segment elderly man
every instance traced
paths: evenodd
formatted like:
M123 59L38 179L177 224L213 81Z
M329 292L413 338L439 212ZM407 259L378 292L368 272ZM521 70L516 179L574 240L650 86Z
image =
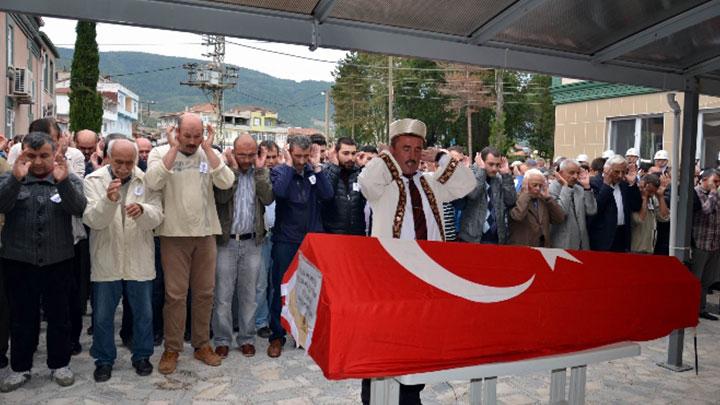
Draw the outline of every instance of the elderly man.
M551 247L558 248L580 250L590 250L589 238L587 230L586 217L595 215L597 211L597 204L590 185L590 177L588 172L580 167L579 163L569 158L560 163L559 169L549 187L549 193L562 208L565 214L565 221L551 226Z
M280 323L281 307L281 281L306 234L310 232L324 232L321 217L321 203L333 198L333 190L321 165L321 151L319 145L311 143L310 138L303 136L296 136L289 139L289 160L283 165L276 166L271 172L272 187L276 202L276 218L272 238L272 255L273 265L271 277L272 295L270 310L270 327L272 332L269 338L270 344L267 350L268 357L275 358L281 355L286 333Z
M539 169L530 169L525 174L521 191L517 199L516 205L510 210L510 231L509 244L539 247L551 247L550 225L562 223L566 218L562 208L549 193L546 178Z
M637 170L634 166L628 167L624 157L616 154L605 162L602 174L591 178L590 184L596 199L597 207L597 212L595 216L590 218L588 222L588 230L591 249L601 251L629 252L631 247L631 214L640 210L641 199L639 190L636 184L637 176Z
M366 201L360 190L358 176L361 170L355 163L355 157L357 150L354 140L342 136L335 144L335 148L338 164L327 164L324 170L334 191L334 198L324 204L322 217L325 231L329 233L365 236L366 226L364 212Z
M149 360L153 352L152 287L155 276L153 231L163 220L161 194L146 187L144 173L137 167L138 151L136 143L128 139L111 140L108 145L108 154L109 165L86 176L84 183L88 203L82 220L91 228L90 245L92 268L91 279L94 291L94 334L91 354L95 359L96 369L93 376L97 383L109 380L117 354L114 339L114 319L117 306L124 289L133 315L132 364L139 376L148 376L153 368Z
M631 251L634 253L653 254L655 249L655 245L659 222L669 222L670 212L665 200L665 191L669 185L670 181L669 176L659 176L655 174L647 174L641 179L639 188L641 195L641 203L640 210L632 214L632 232Z
M223 234L217 237L218 254L217 258L216 283L212 323L215 345L215 353L222 358L226 358L232 341L233 327L232 301L235 293L237 297L237 323L238 327L237 342L240 352L247 357L255 356L255 331L256 289L261 263L261 247L265 234L264 214L266 205L272 203L273 195L268 171L265 167L266 153L261 149L259 155L256 141L247 133L239 136L234 142L232 151L226 151L226 158L237 179L231 188L224 190L215 188L215 200Z
M207 138L203 139L203 124L199 114L185 113L179 117L176 136L172 126L168 131L168 144L152 150L149 156L146 180L148 188L162 192L165 219L157 231L160 237L165 287L164 323L165 349L157 369L163 374L170 374L175 371L179 355L183 348L183 337L186 320L186 305L188 289L192 292L191 317L192 345L195 349L194 357L209 366L219 366L223 360L210 348L209 333L215 283L216 257L217 253L215 236L222 233L215 205L213 186L219 189L228 189L234 184L234 174L212 147L214 131L209 125Z
M466 196L466 203L461 220L459 239L466 242L505 244L509 234L506 222L507 211L515 205L517 196L512 173L508 165L507 159L495 147L486 147L476 156L476 160L473 170L475 178L472 182L474 189Z
M445 241L442 204L460 198L471 192L475 183L471 169L446 154L440 161L438 170L431 174L424 174L419 171L419 165L426 137L426 125L421 121L414 119L402 119L393 122L390 126L390 150L382 152L365 166L358 179L362 193L367 199L373 211L372 236L383 238L395 238L411 240L424 240ZM422 385L407 386L403 385L400 389L400 404L419 404ZM363 380L361 398L364 405L370 402L370 380Z
M12 172L0 176L0 213L5 213L6 221L2 231L3 245L0 252L2 258L11 316L11 363L12 371L0 384L0 391L5 392L17 389L29 379L38 335L38 321L41 302L48 322L47 331L47 365L52 371L52 379L62 386L74 384L74 375L68 366L70 359L69 294L73 280L72 259L74 255L71 216L81 216L86 206L81 180L69 172L66 161L48 134L33 131L24 138L22 153L14 163Z
M75 133L75 143L77 147L82 153L85 159L85 171L86 175L90 174L102 166L102 156L98 156L97 149L100 139L97 133L88 129L84 129Z
M701 318L715 321L719 319L708 312L706 307L708 290L711 284L716 280L720 263L720 238L717 233L720 228L720 204L718 196L718 187L720 187L720 175L715 169L709 168L702 171L700 175L700 184L695 187L695 212L693 216L693 225L692 234L693 238L692 261L691 269L701 284L699 313Z
M139 155L138 166L142 171L147 171L147 162L150 152L153 148L152 144L148 138L142 137L137 137L136 141L138 148Z

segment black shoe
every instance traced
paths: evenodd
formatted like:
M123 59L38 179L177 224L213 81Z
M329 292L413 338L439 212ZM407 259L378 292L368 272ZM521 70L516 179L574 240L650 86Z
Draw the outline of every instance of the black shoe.
M8 366L9 362L9 361L6 355L2 354L4 355L0 355L0 369L2 369Z
M98 365L95 370L93 374L94 380L99 383L107 381L111 378L112 372L112 365Z
M162 334L158 334L154 336L153 343L154 347L157 347L161 345L163 341L163 336Z
M705 311L703 312L701 312L699 316L704 319L712 321L717 321L719 318Z
M714 292L720 292L720 281L716 282L714 282L708 289L708 293L711 294Z
M257 334L259 337L264 338L269 338L271 334L272 333L270 328L266 326L259 329L258 328Z
M78 342L76 342L71 345L71 355L76 356L74 355L79 355L82 351L82 347L80 343Z
M148 359L143 359L136 361L132 362L133 367L135 368L136 372L139 376L147 376L151 374L153 370L153 366L152 365L149 361Z
M93 327L92 325L87 328L86 332L88 336L92 336L93 334Z

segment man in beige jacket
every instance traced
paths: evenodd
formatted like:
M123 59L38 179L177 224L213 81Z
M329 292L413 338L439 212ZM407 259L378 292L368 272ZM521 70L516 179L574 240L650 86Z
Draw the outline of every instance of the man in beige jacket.
M138 151L136 143L128 139L111 140L108 147L109 165L86 176L83 184L88 202L82 219L92 230L89 241L92 267L91 276L94 292L94 333L91 354L96 359L95 382L103 382L109 380L117 352L114 340L114 317L120 298L125 290L133 315L133 327L132 364L138 375L149 376L153 368L149 361L153 351L152 310L152 281L155 277L153 231L163 220L161 194L146 187L144 173L137 167Z
M183 337L186 319L186 301L189 288L191 292L192 345L195 349L194 358L212 366L219 366L222 360L211 348L209 342L209 332L215 285L216 245L215 236L222 233L215 205L213 186L219 189L228 189L234 184L234 174L212 147L214 131L209 125L207 139L203 139L203 125L199 115L187 112L179 117L176 136L172 127L168 132L168 145L153 149L148 157L147 186L154 190L162 191L165 220L158 229L161 245L161 256L164 273L165 291L164 319L165 349L158 367L161 373L170 374L175 371L179 355L183 348Z

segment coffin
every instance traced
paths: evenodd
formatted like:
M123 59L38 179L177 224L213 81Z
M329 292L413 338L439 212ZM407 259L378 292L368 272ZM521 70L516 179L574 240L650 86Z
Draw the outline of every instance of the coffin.
M668 335L673 329L697 326L700 287L693 275L674 257L507 246L398 240L322 234L308 234L282 281L282 324L320 367L328 379L361 378L401 375L497 362L503 362L582 350L618 342L651 340Z

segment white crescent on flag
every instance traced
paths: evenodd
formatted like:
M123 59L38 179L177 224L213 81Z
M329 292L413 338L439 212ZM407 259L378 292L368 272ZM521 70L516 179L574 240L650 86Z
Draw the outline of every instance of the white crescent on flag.
M385 238L377 238L381 245L394 259L408 271L425 282L445 292L478 303L493 303L505 301L514 298L526 291L534 281L535 275L531 276L528 280L521 284L508 287L495 287L477 283L458 276L440 265L425 253L415 241Z

